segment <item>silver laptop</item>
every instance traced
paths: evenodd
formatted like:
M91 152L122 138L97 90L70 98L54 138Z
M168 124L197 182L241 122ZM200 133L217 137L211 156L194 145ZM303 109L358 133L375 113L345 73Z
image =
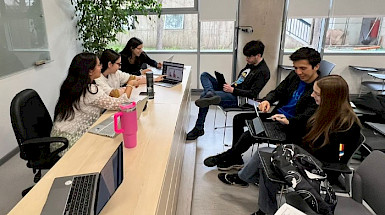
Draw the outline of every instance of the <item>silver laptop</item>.
M99 214L108 201L123 181L123 147L121 143L112 155L101 171L100 173L94 173L61 177L55 178L42 211L41 215L64 214L62 215L73 214L95 215Z
M368 122L364 122L368 125L375 130L381 134L385 136L385 124L376 123Z
M114 126L114 115L111 116L88 130L89 133L91 133L109 137L113 138L117 136L119 134L115 133ZM148 96L139 96L137 102L137 109L136 107L137 114L137 119L139 119L142 112L147 102L148 98Z
M163 69L162 74L165 75L165 76L163 80L159 82L155 82L154 85L156 85L166 87L172 87L177 85L181 83L183 79L183 76L184 64L177 63L164 61L163 64Z

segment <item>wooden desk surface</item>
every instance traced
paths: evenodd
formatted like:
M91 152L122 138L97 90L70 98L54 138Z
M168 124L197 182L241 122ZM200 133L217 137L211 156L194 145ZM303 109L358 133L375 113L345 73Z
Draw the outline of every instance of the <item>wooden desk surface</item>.
M155 100L149 100L147 110L143 112L138 122L138 145L132 149L124 148L124 179L122 183L100 214L146 214L169 214L170 206L176 205L168 199L173 200L178 193L177 188L180 171L179 164L184 152L185 122L188 117L190 82L190 68L184 74L183 83L172 88L155 87ZM110 138L88 133L86 133L57 163L12 210L9 214L40 214L46 200L53 181L55 177L95 172L99 172L122 140L122 133L115 138ZM96 123L100 122L114 113L113 111L107 111ZM138 94L146 87L142 86L134 92Z

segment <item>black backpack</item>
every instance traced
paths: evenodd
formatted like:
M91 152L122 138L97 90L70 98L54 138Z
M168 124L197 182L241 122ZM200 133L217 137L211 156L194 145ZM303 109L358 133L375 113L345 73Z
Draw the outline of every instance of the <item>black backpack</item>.
M385 96L383 95L374 95L374 94L370 92L366 94L353 100L353 103L359 108L370 111L376 113L377 118L379 122L385 123Z
M313 211L322 214L333 214L337 201L335 193L328 181L326 173L322 169L322 163L312 156L307 151L296 145L293 144L279 145L274 151L272 157L272 163L276 172L303 198Z

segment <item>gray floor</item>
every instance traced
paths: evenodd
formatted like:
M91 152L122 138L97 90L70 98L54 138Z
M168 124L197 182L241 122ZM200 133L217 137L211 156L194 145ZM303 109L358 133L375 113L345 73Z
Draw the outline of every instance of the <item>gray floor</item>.
M223 129L214 129L214 116L216 108L211 107L206 120L205 129L205 135L200 137L195 141L190 141L185 144L196 144L196 163L195 176L192 205L192 215L205 215L250 214L258 210L257 202L258 196L258 190L257 186L251 185L247 188L242 188L226 185L219 181L217 177L219 171L214 167L210 168L203 165L203 160L207 157L227 150L227 147L223 146ZM27 168L24 161L17 154L4 164L0 166L0 182L1 186L0 191L0 215L8 213L17 203L22 198L21 191L29 186L33 185L33 175L31 169ZM190 117L190 129L194 126L197 115L198 109L192 101ZM218 109L217 114L216 124L220 126L224 124L224 114ZM232 129L228 128L226 131L225 143L231 143L232 133ZM245 162L251 157L251 149L243 155ZM233 115L228 115L228 124L231 124Z
M217 177L219 172L216 167L208 167L204 166L203 161L206 157L220 153L228 149L223 144L223 133L224 129L214 129L214 123L215 107L211 107L207 116L205 126L205 135L201 136L195 141L188 141L187 144L197 144L196 167L192 205L192 215L211 215L250 214L258 210L257 202L258 196L258 189L256 185L251 185L247 188L242 188L223 184ZM190 130L194 126L198 111L198 108L192 103L190 116ZM224 114L218 109L216 114L216 126L222 126L224 123ZM231 143L232 133L231 127L226 130L225 143ZM244 160L250 159L251 153L247 152L244 156ZM232 123L233 114L228 115L228 124Z

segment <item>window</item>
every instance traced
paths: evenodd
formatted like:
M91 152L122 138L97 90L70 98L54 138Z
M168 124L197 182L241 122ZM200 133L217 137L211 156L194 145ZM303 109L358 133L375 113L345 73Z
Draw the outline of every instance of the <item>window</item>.
M286 25L286 29L285 46L284 44L285 51L294 51L301 47L311 47L317 49L319 45L320 39L321 29L323 18L301 18L299 19L287 19Z
M234 33L234 21L209 21L205 22L201 22L201 50L221 50L232 51L233 47Z
M329 27L327 31L325 43L325 52L383 52L384 50L385 29L381 27L383 21L383 17L363 18L355 18L331 18L329 22Z
M169 30L179 29L183 29L184 15L182 14L171 14L169 15L165 15L164 28L164 29Z
M197 0L162 0L161 3L163 8L183 8L194 7L195 1Z

